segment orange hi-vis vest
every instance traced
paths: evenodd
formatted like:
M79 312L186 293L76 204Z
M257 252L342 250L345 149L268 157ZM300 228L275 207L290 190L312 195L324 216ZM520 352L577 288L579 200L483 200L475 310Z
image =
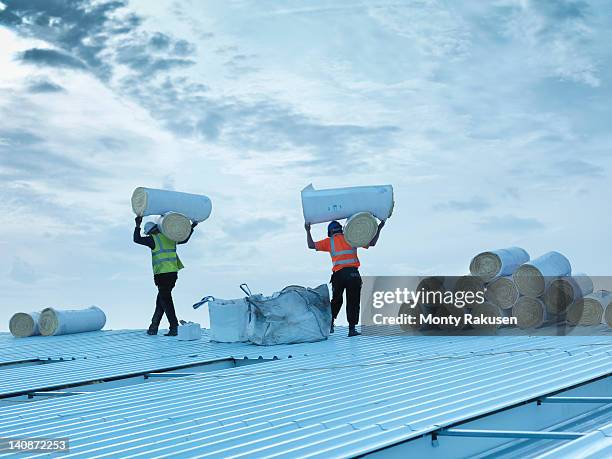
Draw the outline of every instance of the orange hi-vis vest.
M348 244L343 234L335 234L330 237L330 253L333 265L332 270L335 272L343 268L350 267L359 267L360 263L357 254L357 249Z

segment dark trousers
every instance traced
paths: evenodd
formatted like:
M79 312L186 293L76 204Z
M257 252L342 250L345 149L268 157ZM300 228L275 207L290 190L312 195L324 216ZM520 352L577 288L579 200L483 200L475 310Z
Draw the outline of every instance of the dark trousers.
M359 321L360 305L360 296L362 281L358 269L353 267L347 267L333 273L331 278L332 288L332 298L331 302L332 314L334 320L336 319L341 309L343 302L343 296L345 289L347 303L346 312L349 325L353 327L357 325Z
M155 284L158 288L158 292L155 311L152 319L150 329L157 330L164 314L164 312L169 322L170 328L178 328L178 320L176 316L175 309L171 293L176 283L178 276L176 272L172 272L153 275Z

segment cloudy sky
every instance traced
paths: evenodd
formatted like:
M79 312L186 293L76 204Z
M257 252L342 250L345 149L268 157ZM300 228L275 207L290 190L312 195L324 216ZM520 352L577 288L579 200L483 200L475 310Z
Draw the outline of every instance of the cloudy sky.
M204 295L231 298L242 296L237 285L246 281L254 291L270 293L289 284L316 285L329 280L329 258L306 249L299 191L311 182L316 188L391 183L397 204L377 247L362 254L362 275L463 274L475 252L520 244L534 257L552 249L566 253L576 270L610 276L610 218L612 10L606 0L386 1L294 0L169 1L0 0L0 192L2 271L0 278L0 329L6 329L11 313L48 306L75 307L97 304L107 311L111 328L147 327L155 296L148 249L132 244L131 193L136 186L160 187L210 195L214 206L212 218L198 227L191 242L179 250L185 264L174 297L180 317L206 322L203 311L193 311L189 305ZM324 225L316 226L313 234L323 237Z

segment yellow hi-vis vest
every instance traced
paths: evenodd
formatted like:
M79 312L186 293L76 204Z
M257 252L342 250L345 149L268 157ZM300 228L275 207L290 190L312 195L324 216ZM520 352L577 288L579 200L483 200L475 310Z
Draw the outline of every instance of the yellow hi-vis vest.
M184 267L176 252L176 242L171 240L161 233L152 235L155 243L155 247L152 251L152 265L154 274L159 274L173 272L177 272Z

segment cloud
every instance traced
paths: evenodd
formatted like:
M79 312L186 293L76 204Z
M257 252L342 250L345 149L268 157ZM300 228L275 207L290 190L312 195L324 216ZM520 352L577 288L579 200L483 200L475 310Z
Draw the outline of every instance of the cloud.
M30 82L27 87L28 91L32 93L53 93L64 92L65 90L63 87L49 80L45 79L41 79Z
M159 57L148 53L145 45L138 42L134 42L130 44L122 46L117 50L116 57L116 62L126 65L132 70L143 76L149 77L156 73L171 70L177 68L184 68L194 65L195 61L183 58L169 57Z
M579 159L569 159L554 163L554 168L562 177L588 177L595 178L604 176L604 169L589 162Z
M545 0L535 0L530 3L534 9L551 18L556 20L577 19L585 19L588 13L589 7L588 3L584 1L566 0L558 0L554 2L550 2Z
M171 39L168 35L161 33L157 32L152 34L149 40L149 45L153 48L157 50L163 50L167 49L170 45Z
M297 111L290 105L263 97L256 101L246 101L231 96L220 100L206 94L208 88L194 85L188 80L166 80L162 83L125 78L122 83L123 92L129 93L177 135L201 138L238 149L244 152L251 151L271 153L305 148L311 154L290 160L293 167L315 167L323 175L333 175L349 167L358 167L368 163L361 158L365 155L373 162L384 149L393 146L402 130L399 126L389 125L370 126L366 125L322 122Z
M104 81L108 81L113 73L112 53L107 52L115 47L113 37L122 36L121 42L131 42L131 48L137 47L143 51L132 59L131 67L141 72L157 72L192 65L191 61L175 57L183 57L193 53L196 46L184 40L175 40L165 34L159 33L148 34L138 32L142 21L141 17L128 11L124 1L111 1L93 2L89 0L75 0L68 2L60 0L21 0L5 2L7 6L0 14L0 24L15 28L25 35L29 35L46 41L62 51L38 49L29 50L21 57L26 61L40 65L47 65L79 69L87 68ZM151 56L146 52L147 45L157 53L165 51L166 55Z
M582 178L591 179L605 177L605 168L582 159L555 159L552 161L544 159L533 162L533 167L526 169L522 167L514 167L509 170L509 174L523 179L543 181L564 181L570 178Z
M17 180L34 180L40 183L55 184L63 184L68 183L89 188L89 180L100 175L99 171L88 166L77 159L56 151L48 145L44 138L33 132L21 129L0 129L0 156L3 162L3 169L0 173L0 182L11 182Z
M228 224L224 228L224 232L233 239L238 241L245 240L250 241L262 238L265 235L271 235L282 231L286 224L286 220L282 218L275 219L265 218L257 218L237 223Z
M9 273L9 277L15 281L24 284L32 284L36 282L41 278L40 273L38 273L33 265L22 259L18 257L15 257L11 266Z
M125 11L121 12L127 4L123 1L92 2L88 0L74 0L70 1L58 0L5 0L6 7L0 14L0 24L17 29L24 35L42 39L69 55L73 60L46 54L46 62L61 63L78 68L77 62L84 63L87 67L101 78L106 79L110 78L111 66L103 60L102 55L111 37L129 33L140 25L140 18Z
M539 220L532 218L525 218L508 215L503 216L491 216L479 222L478 227L482 230L486 231L505 232L513 232L518 233L536 230L544 228L544 226Z
M136 100L177 135L197 138L244 150L263 152L276 152L299 148L307 150L309 154L293 159L294 166L319 170L323 174L335 174L346 167L361 167L368 163L359 157L367 153L373 163L379 150L393 146L401 130L399 126L386 124L376 125L322 121L313 116L302 113L291 105L264 96L248 101L226 96L219 98L204 94L206 86L187 78L161 81L152 77L165 72L184 70L195 65L195 60L186 58L195 52L196 46L185 39L176 39L165 33L144 31L141 27L141 17L126 10L124 2L91 3L85 0L76 0L71 3L52 1L39 4L33 0L23 2L10 2L5 12L21 17L18 30L45 40L63 51L39 50L25 52L29 60L52 65L79 68L86 66L102 80L108 81L118 64L129 71L127 76L122 77L117 88L125 95ZM226 62L233 79L258 70L255 64L256 54L240 53L238 48L228 44L232 56ZM121 40L111 41L112 35L121 35ZM33 20L39 21L37 27L30 26ZM320 160L327 161L326 167L321 167Z
M438 211L468 211L481 212L491 207L490 203L482 198L477 197L473 197L468 200L451 200L447 202L438 204L434 206L434 209Z
M21 54L20 58L23 62L42 66L46 66L62 68L81 69L86 69L85 65L79 60L71 56L55 50L47 49L33 48L25 51Z
M597 58L586 45L590 44L593 34L590 7L585 1L561 0L553 2L539 0L518 3L512 7L503 24L502 30L514 39L524 44L523 58L530 67L539 68L547 76L554 76L580 83L593 87L599 87L601 83L596 63Z

